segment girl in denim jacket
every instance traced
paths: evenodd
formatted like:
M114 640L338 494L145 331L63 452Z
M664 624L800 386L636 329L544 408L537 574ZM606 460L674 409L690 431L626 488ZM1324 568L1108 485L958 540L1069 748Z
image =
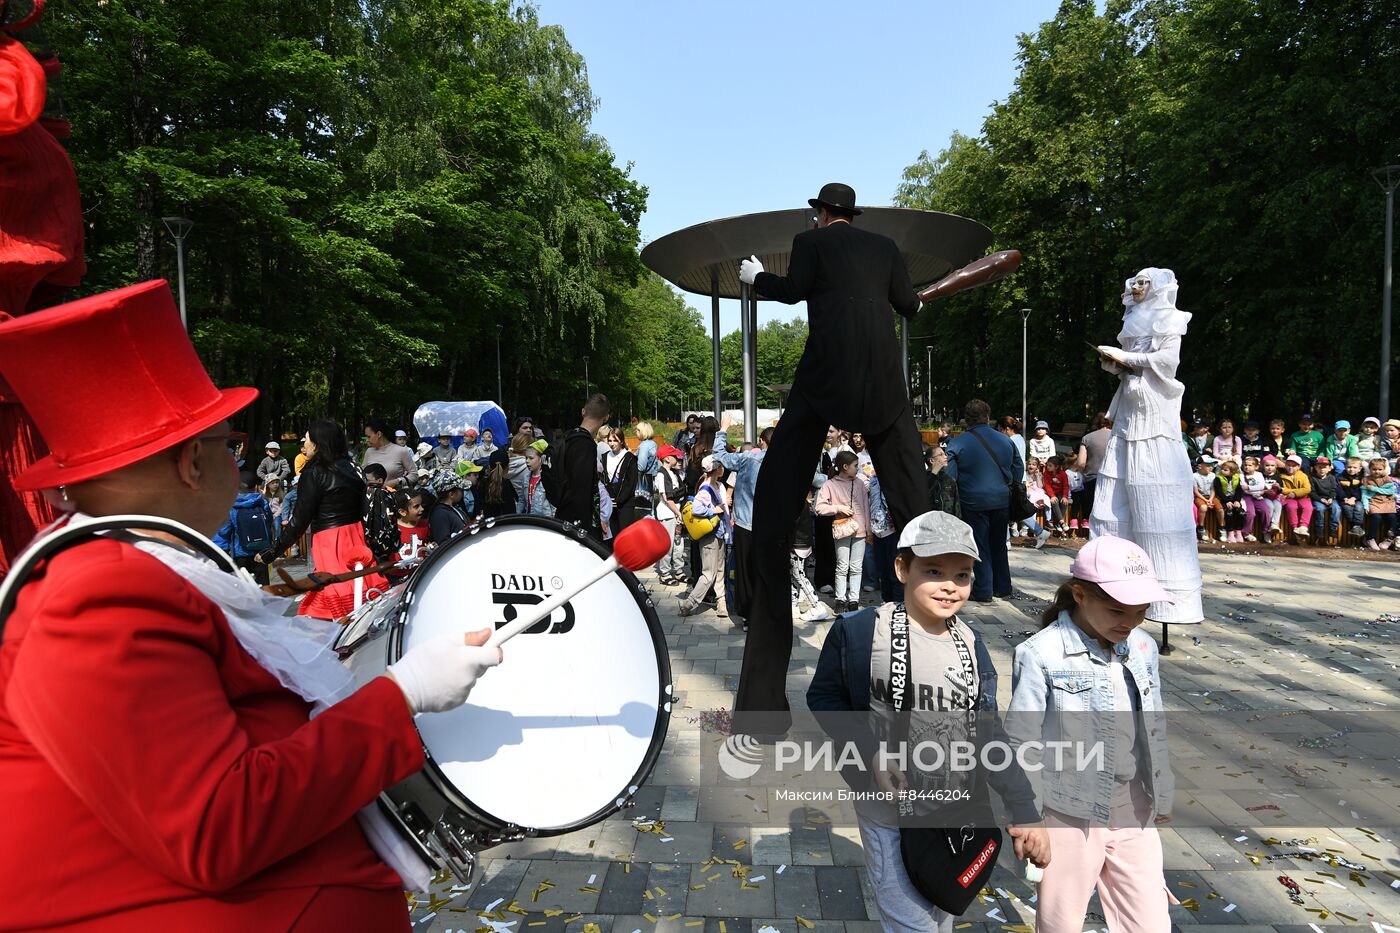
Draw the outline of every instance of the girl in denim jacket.
M1091 893L1097 887L1111 933L1167 933L1171 928L1160 838L1154 824L1169 819L1174 783L1169 766L1155 641L1139 629L1150 604L1171 598L1159 584L1147 554L1130 541L1106 535L1093 539L1080 550L1044 619L1042 630L1017 647L1013 668L1013 694L1005 726L1036 791L1054 855L1039 888L1037 933L1080 932ZM1050 742L1067 742L1058 756Z

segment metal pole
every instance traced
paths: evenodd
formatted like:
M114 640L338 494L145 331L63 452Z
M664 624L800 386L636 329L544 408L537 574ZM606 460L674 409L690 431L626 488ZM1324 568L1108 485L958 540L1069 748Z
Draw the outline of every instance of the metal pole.
M720 313L718 275L718 267L711 267L712 300L712 373L713 395L713 411L716 418L720 418L722 393L721 385L720 336Z
M925 416L931 423L932 419L931 373L931 363L932 345L927 346L926 379Z
M182 325L188 331L186 298L183 242L184 236L182 235L176 238L177 252L177 271L179 303Z
M193 221L182 216L161 217L163 223L176 242L177 250L177 282L179 305L182 324L188 332L188 325L185 286L185 278L183 242L194 225Z
M502 326L498 324L496 327L497 332L496 339L496 349L498 376L498 382L497 403L504 408L504 401L501 358L500 341Z
M757 419L756 380L756 338L754 333L756 322L756 297L752 286L741 283L740 308L740 320L742 380L742 400L744 423L744 437L747 442L756 442L755 423Z
M590 391L590 386L588 365L589 361L587 356L583 356L583 360L585 368L585 401L587 401L591 394Z
M1021 420L1023 432L1027 421L1027 349L1028 317L1031 312L1031 308L1022 308L1021 313L1023 321L1023 355L1022 378L1023 389L1022 393Z
M899 325L901 337L902 370L907 392L912 398L912 390L910 378L909 347L909 335L908 330L910 321L901 317Z
M1390 386L1392 289L1393 208L1395 185L1388 174L1386 192L1386 212L1384 246L1384 268L1380 350L1381 354L1379 412L1378 416L1383 422L1389 418Z

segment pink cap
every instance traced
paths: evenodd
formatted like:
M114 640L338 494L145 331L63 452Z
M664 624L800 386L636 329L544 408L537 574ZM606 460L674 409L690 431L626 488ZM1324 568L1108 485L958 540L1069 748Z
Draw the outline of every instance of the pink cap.
M1074 578L1099 585L1114 600L1126 605L1143 605L1155 602L1174 602L1172 598L1160 585L1149 557L1139 546L1128 540L1106 535L1100 535L1092 539L1080 549L1070 568L1070 573Z

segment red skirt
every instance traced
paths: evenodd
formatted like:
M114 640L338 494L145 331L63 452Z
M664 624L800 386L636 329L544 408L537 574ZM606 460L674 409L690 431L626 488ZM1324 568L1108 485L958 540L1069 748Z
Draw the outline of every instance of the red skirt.
M373 560L360 522L351 523L313 533L310 540L310 549L315 571L319 573L339 574L352 570L354 562L363 562L367 567ZM345 581L308 594L301 603L297 613L327 620L338 619L353 612L356 581ZM390 584L382 575L372 574L360 579L366 592L371 588L387 590Z

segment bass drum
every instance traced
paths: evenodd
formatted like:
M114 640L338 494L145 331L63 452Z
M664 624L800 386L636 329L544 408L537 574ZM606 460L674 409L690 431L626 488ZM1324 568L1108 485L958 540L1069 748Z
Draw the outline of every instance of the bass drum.
M450 712L419 715L414 722L422 737L427 759L422 771L386 791L380 799L384 809L430 864L468 880L479 849L526 836L558 835L589 826L626 807L654 767L668 729L673 692L666 644L652 603L633 573L619 569L586 589L504 647L504 662L481 676L466 705ZM343 632L336 647L362 684L378 676L412 646L442 634L502 626L590 572L609 557L601 545L572 525L536 516L510 516L478 523L432 552L407 582L369 605Z

